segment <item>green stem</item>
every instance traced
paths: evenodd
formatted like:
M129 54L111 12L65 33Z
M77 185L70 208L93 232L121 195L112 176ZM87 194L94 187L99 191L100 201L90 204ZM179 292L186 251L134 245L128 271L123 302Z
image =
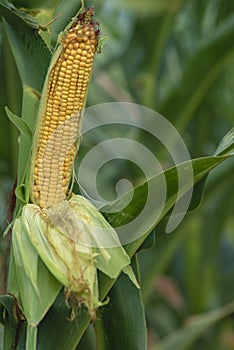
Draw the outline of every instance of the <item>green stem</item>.
M28 323L27 330L26 346L26 350L36 350L37 336L37 327L33 326L29 324Z

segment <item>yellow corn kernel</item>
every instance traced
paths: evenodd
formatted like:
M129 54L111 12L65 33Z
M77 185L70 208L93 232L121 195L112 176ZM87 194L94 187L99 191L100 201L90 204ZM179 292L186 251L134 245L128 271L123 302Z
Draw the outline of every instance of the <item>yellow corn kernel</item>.
M31 198L33 202L37 204L42 208L48 208L64 200L67 194L75 155L81 111L84 107L86 93L92 70L94 54L98 44L98 36L99 32L97 24L92 18L93 14L92 8L88 8L84 13L80 14L63 37L61 44L63 48L56 62L48 74L45 102L45 107L43 111L43 115L39 116L39 124L36 130L33 149L34 149L34 160L32 165L33 179Z

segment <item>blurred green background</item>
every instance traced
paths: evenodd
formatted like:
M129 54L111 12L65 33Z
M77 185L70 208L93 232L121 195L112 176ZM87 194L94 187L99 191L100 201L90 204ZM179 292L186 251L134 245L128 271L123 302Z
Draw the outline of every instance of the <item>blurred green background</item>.
M88 98L88 105L117 101L134 102L151 108L159 112L177 128L186 143L192 158L207 155L212 155L221 138L234 125L234 2L218 0L144 0L99 0L85 2L95 6L96 16L101 24L102 31L108 36L108 40L101 54L97 56ZM155 345L162 346L164 340L164 349L170 349L170 340L179 329L186 335L182 329L191 316L218 309L234 300L234 183L233 179L234 167L233 160L228 160L209 175L201 207L187 215L180 226L171 234L165 234L165 220L155 230L155 245L149 249L138 252L141 275L141 280L148 330L148 348L153 350ZM11 190L16 177L17 161L17 130L8 120L4 111L5 104L16 114L20 114L22 93L20 80L4 32L0 29L0 213L1 235L7 224ZM229 316L216 323L190 341L188 347L178 347L178 349L203 349L226 350L234 349L234 317ZM123 177L128 177L135 185L142 180L142 175L133 164L125 161L115 161L102 172L99 182L100 189L108 197L113 196L114 184ZM139 141L151 149L165 167L169 165L169 157L159 150L157 143L144 133L137 133L133 130L123 130L112 131L117 135L126 135ZM55 41L58 32L77 9L77 3L62 0L56 13L62 12L63 16L50 27ZM0 239L0 292L4 293L5 272L8 250L7 240ZM90 336L87 335L85 349L94 349ZM90 147L89 140L84 140L81 153ZM16 5L24 6L24 1L15 1Z

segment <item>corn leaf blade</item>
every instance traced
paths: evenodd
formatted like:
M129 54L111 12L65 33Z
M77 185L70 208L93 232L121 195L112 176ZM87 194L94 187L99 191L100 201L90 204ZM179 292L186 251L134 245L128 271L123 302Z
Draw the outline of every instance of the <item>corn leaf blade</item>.
M61 295L40 325L39 332L39 350L40 350L47 346L48 350L53 349L54 342L60 340L59 342L58 350L63 349L65 345L64 339L68 333L69 335L69 339L66 343L71 349L75 348L79 341L89 322L89 318L86 312L83 312L77 317L76 322L69 323L63 319L66 314L59 310L59 306L61 306L62 300L62 296ZM220 164L229 157L228 152L226 156L199 158L192 161L194 173L194 182L197 183L206 176L209 172ZM168 185L168 195L165 207L160 219L161 220L173 206L176 200L177 194L177 185L173 182L174 176L174 169L172 168L163 173L166 177ZM106 278L108 277L99 272L100 298L104 299L111 287L114 283L114 279ZM125 247L129 256L133 256L146 237L149 232L142 232L142 238ZM144 201L147 192L143 185L136 189L136 195L135 199L137 203ZM155 196L160 189L160 177L163 175L158 175L151 179L155 184ZM48 332L47 329L48 325L55 322L56 319L56 325L52 332ZM135 211L134 206L127 208L132 213L133 217L137 211ZM120 212L119 218L124 224L124 218ZM115 223L114 216L108 221ZM186 163L180 166L186 167ZM141 232L141 228L139 225L139 232ZM79 328L77 328L77 324L80 324ZM158 221L154 223L157 225Z
M234 28L234 17L233 14L220 24L209 39L204 42L202 42L200 47L191 58L187 64L177 85L173 88L168 96L162 103L160 107L160 112L162 115L169 116L172 122L180 131L185 129L185 128L193 117L210 87L223 70L224 63L234 52L232 42L233 44Z
M227 154L232 155L234 154L234 128L232 128L223 138L220 143L215 153L215 155L223 155Z
M108 294L110 299L109 303L98 310L97 319L95 326L97 345L97 349L104 350L131 349L138 350L145 350L147 346L147 342L145 318L144 309L140 290L135 287L130 281L125 274L122 273L118 278L116 282Z
M1 295L0 298L0 321L4 326L5 327L4 332L4 348L9 350L12 346L14 342L16 334L17 334L18 320L16 316L15 309L15 300L13 296L5 295Z
M22 82L39 92L43 89L42 88L46 72L50 61L51 53L48 47L38 33L37 29L31 27L23 18L18 15L11 9L6 6L2 3L0 3L0 14L5 18L5 27L10 44L20 75Z
M184 328L173 333L167 338L160 343L155 347L154 347L149 350L185 350L189 349L192 344L193 344L195 340L202 336L203 333L207 332L209 328L222 319L230 315L234 312L234 303L230 303L218 309L199 315L192 317L188 324L184 326Z
M30 9L36 10L37 9L46 9L52 11L57 7L60 1L61 0L25 0L27 1L21 0L14 0L14 5L17 7L24 7Z

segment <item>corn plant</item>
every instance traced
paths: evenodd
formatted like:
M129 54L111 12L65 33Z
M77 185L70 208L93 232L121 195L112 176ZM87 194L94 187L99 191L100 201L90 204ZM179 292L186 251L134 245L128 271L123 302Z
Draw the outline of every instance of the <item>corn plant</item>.
M9 120L19 132L17 179L11 202L12 216L3 236L11 236L9 260L5 294L0 297L1 322L4 327L2 336L4 349L65 349L116 349L147 349L146 321L142 295L146 295L145 284L141 284L140 274L137 258L137 252L151 256L154 230L164 224L167 216L177 204L195 186L189 209L194 209L200 202L207 175L216 167L233 156L233 128L224 136L213 156L200 157L185 161L157 172L145 180L135 176L136 186L131 190L132 198L128 204L129 192L125 193L109 205L98 210L75 183L77 178L75 169L82 150L82 126L85 116L83 112L90 84L91 100L97 97L91 92L96 79L90 81L93 62L100 56L110 55L107 45L103 45L102 21L94 18L94 9L82 3L71 3L55 0L39 1L19 2L0 1L1 26L4 49L11 58L10 64L15 67L16 91L10 90L9 97L17 95L18 107L14 112L6 101L6 114ZM204 316L199 316L184 330L160 343L158 348L164 350L172 348L186 348L207 329L234 311L232 303ZM175 124L181 132L201 99L202 93L211 81L210 75L195 96L189 100L187 107L183 109L182 101L187 91L174 91L160 106L160 112L167 116L173 115L173 106L178 105L177 113L181 115ZM153 198L160 198L165 182L167 190L164 205L159 216L157 200L130 235L134 238L123 244L118 234L118 226L124 226L137 217L146 204L149 187ZM209 61L200 62L199 55L210 54L209 46L215 50L224 45L227 51L231 46L234 27L232 22L220 31L225 33L221 39L218 35L195 56L193 64L197 68L200 79L209 65ZM168 15L162 18L162 30L155 49L159 50L173 18L182 5L182 1ZM146 93L138 96L138 102L155 108L152 75L146 82ZM184 72L181 87L190 78L192 69ZM157 52L151 69L156 69L159 61ZM187 175L189 167L193 167L193 182ZM183 187L178 191L180 176L184 177ZM149 259L153 277L156 265ZM174 247L176 233L167 249ZM92 345L94 332L96 337L96 345ZM145 15L143 6L135 11L141 11ZM144 266L140 261L140 268L144 273ZM160 8L156 7L156 11L166 11ZM96 137L103 137L101 131ZM107 184L105 175L103 185ZM102 240L98 239L100 231Z

